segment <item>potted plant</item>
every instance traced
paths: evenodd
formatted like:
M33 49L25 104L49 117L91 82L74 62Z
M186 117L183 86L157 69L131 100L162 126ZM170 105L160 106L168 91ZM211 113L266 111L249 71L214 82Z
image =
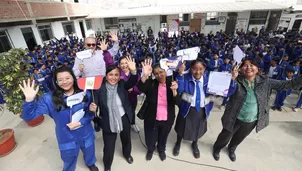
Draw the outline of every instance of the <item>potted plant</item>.
M24 97L22 92L18 85L21 84L23 80L27 80L30 76L28 72L30 65L24 62L24 56L26 52L22 49L15 48L0 54L0 83L4 85L2 88L4 92L2 95L5 101L5 108L9 111L16 115L18 115L22 118L21 114L23 102L24 102ZM15 146L14 131L11 129L5 129L0 131L0 156L4 155L12 150ZM44 121L44 115L32 121L26 123L30 126L34 126L38 125Z

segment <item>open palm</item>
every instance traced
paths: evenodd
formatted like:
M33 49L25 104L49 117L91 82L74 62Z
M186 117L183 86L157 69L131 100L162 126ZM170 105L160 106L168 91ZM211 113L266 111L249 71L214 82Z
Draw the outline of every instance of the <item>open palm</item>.
M127 57L126 60L128 67L130 71L136 71L136 64L134 59L132 58L131 60L131 57Z
M116 35L117 34L112 31L109 33L111 37L110 40L114 42L118 42L118 36Z
M106 43L106 40L102 40L100 43L99 48L101 48L102 52L103 51L107 50L108 46L108 43Z
M145 60L142 64L143 72L145 76L149 76L152 72L152 60L150 59Z
M28 79L27 82L24 80L23 81L23 87L20 83L19 86L25 96L26 100L26 102L30 102L34 100L39 90L39 85L37 88L36 86L36 90L34 87L35 83L34 79L32 82L32 85L30 79Z

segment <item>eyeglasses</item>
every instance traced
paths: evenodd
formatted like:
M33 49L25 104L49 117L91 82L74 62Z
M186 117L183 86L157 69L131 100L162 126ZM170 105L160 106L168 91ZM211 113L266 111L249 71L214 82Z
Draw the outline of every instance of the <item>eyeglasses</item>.
M97 45L95 44L87 44L89 43L85 44L89 47L91 46L95 47Z
M65 77L67 78L62 78L61 80L61 78L57 80L57 84L60 85L61 85L66 82L72 82L73 80L73 78L71 77Z

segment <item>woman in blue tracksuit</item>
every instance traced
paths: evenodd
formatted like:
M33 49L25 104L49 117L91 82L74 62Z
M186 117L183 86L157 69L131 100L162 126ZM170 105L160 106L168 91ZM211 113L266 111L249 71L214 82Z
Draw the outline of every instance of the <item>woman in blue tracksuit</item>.
M213 102L206 102L209 95L206 91L208 83L208 77L205 73L206 66L202 60L198 59L191 62L190 71L188 74L182 74L186 66L182 65L179 70L179 75L175 78L178 82L178 93L180 94L181 100L179 107L179 113L176 121L175 130L177 133L177 141L175 144L173 151L173 156L178 156L180 148L182 139L192 141L192 146L193 154L195 158L200 158L200 153L197 144L198 139L202 137L206 133L207 129L207 118L209 117L211 109L213 108ZM236 84L232 81L229 89L229 93L233 93L236 88ZM238 74L237 69L233 74L233 81L237 76Z
M66 67L62 67L54 71L54 82L56 89L54 92L47 93L36 101L35 97L39 90L39 88L34 89L34 80L31 85L30 81L23 81L23 86L19 85L25 96L25 101L23 105L22 118L26 121L30 121L44 114L48 114L54 121L56 126L55 130L59 148L60 150L61 158L64 162L63 171L75 171L78 156L80 148L84 155L84 160L86 165L90 171L98 171L98 169L95 165L96 160L95 153L95 146L94 142L95 138L94 134L94 130L91 124L91 121L94 115L91 111L96 111L96 105L90 102L92 98L90 92L84 93L79 89L76 83L76 78L71 69ZM76 95L80 98L74 98L75 102L73 106L68 108L66 100L68 96ZM71 122L71 116L76 113L85 115L77 122Z

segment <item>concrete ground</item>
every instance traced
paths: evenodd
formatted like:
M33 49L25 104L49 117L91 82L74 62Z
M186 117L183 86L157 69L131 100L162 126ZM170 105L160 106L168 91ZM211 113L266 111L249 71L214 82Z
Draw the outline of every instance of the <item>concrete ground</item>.
M211 113L208 123L208 132L200 139L198 143L201 154L200 159L195 159L192 154L191 149L190 142L183 141L179 157L173 157L172 152L173 147L176 140L176 134L173 129L169 136L166 153L168 157L166 161L162 162L156 154L151 161L147 162L145 158L146 151L139 139L139 135L132 132L132 155L134 159L134 163L130 165L122 158L121 144L119 138L117 141L114 161L112 167L112 171L155 171L166 171L170 170L175 171L221 171L225 170L248 171L302 171L302 109L298 112L292 112L291 106L297 102L297 93L290 96L286 101L283 112L270 111L270 126L257 134L253 131L239 147L236 152L237 158L237 162L231 162L227 155L226 150L222 150L220 161L215 161L212 156L212 146L222 128L220 120L223 112L216 106ZM6 111L0 119L0 129L11 128L15 129L15 135L18 146L12 153L4 157L0 158L0 171L60 171L62 167L62 161L61 161L54 131L54 123L47 115L43 124L33 128L28 126L18 117ZM103 171L102 157L103 149L103 142L101 133L96 133L96 144L97 166ZM77 171L88 171L84 164L81 153L77 166ZM144 139L142 122L137 118L137 123L141 130L140 136ZM272 95L271 101L275 100Z

